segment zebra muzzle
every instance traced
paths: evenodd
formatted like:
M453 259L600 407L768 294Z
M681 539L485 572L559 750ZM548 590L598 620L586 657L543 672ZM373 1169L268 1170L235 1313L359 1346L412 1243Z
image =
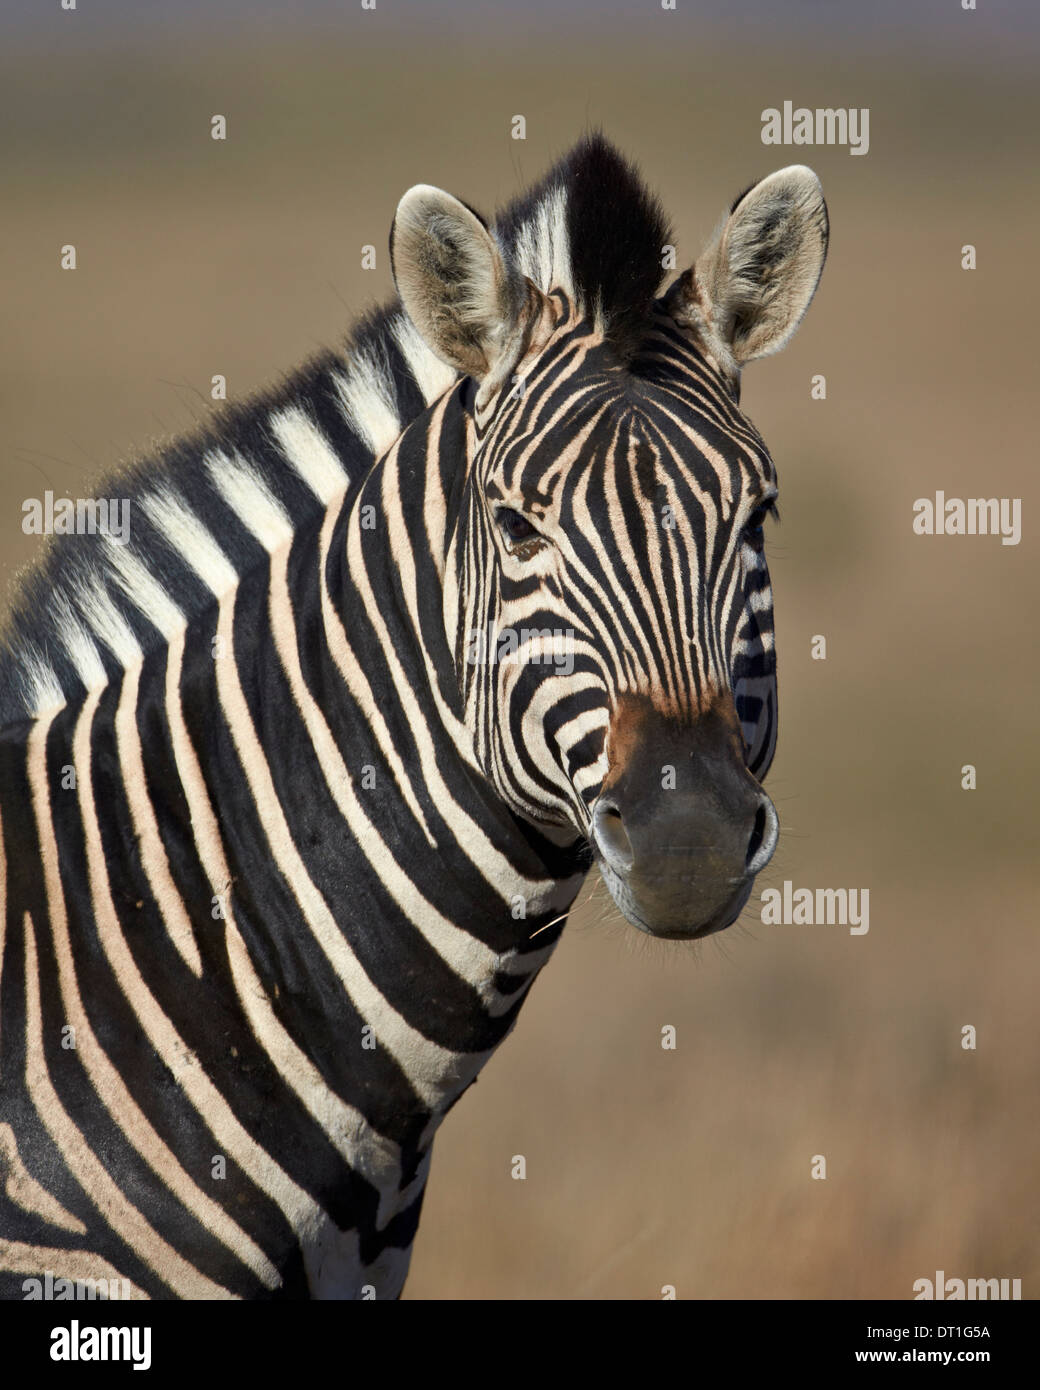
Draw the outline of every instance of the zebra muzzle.
M655 935L688 938L704 936L733 924L748 899L756 874L770 861L778 839L778 819L772 802L746 767L733 712L718 704L686 725L657 715L643 716L624 740L625 758L612 767L592 811L591 839L607 886L622 912L638 928Z

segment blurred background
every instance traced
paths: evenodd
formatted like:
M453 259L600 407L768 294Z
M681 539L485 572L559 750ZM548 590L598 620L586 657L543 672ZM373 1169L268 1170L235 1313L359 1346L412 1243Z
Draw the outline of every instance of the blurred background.
M956 0L854 4L728 0L663 10L656 0L379 1L375 10L318 0L150 4L100 0L72 11L6 0L0 82L3 272L0 281L0 608L40 542L21 533L21 502L46 490L77 497L106 469L182 431L207 412L213 373L239 398L342 335L358 312L391 292L386 237L398 196L415 181L439 184L488 212L533 180L588 127L600 126L642 169L675 221L681 266L690 263L737 191L777 166L806 161L821 175L831 212L832 248L819 293L792 346L746 372L743 402L779 465L783 524L768 537L778 619L781 739L768 786L782 816L782 844L758 885L870 889L870 929L762 925L758 890L740 925L696 948L641 939L591 885L509 1039L440 1132L407 1298L658 1298L667 1284L682 1298L911 1298L917 1278L1020 1278L1026 1299L1040 1290L1036 838L1036 325L1038 12L1025 1L964 11ZM763 147L761 111L783 105L870 108L870 149ZM1022 539L914 536L912 503L939 490L951 497L1022 498ZM76 272L59 269L60 247L76 245ZM227 116L228 140L210 139L212 115ZM377 246L376 270L361 270L362 245ZM961 790L963 765L977 767L977 790ZM527 1181L510 1178L514 1154L526 1156ZM810 1179L814 1155L826 1156L827 1180ZM828 397L812 400L810 378L823 373ZM966 243L977 247L977 270L960 268ZM827 637L826 661L810 659L814 636ZM977 1050L961 1049L964 1026L977 1029ZM660 1048L663 1026L676 1028L675 1051ZM528 138L509 138L519 113Z

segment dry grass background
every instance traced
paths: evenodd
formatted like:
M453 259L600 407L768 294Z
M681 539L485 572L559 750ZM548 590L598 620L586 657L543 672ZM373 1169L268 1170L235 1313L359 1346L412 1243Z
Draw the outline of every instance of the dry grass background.
M77 495L88 477L204 415L213 372L240 396L343 332L355 312L389 292L386 234L399 193L416 181L437 182L484 209L508 198L593 123L638 161L674 216L682 261L690 260L735 192L769 169L804 158L821 174L832 215L832 252L817 300L791 348L746 373L744 402L779 463L783 523L770 542L779 627L781 740L770 786L785 832L761 884L870 888L870 934L855 938L839 927L763 927L755 916L697 950L646 942L603 910L602 889L577 912L509 1040L441 1130L407 1297L654 1298L670 1283L681 1297L909 1298L919 1276L1021 1277L1026 1298L1040 1287L1037 1233L1036 783L1035 256L1039 223L1032 91L1026 73L903 44L887 55L801 46L756 53L708 34L678 44L635 22L627 39L575 56L567 45L515 39L493 50L478 28L441 47L349 32L341 42L207 42L85 54L68 41L34 57L0 60L4 240L0 361L0 556L7 583L35 548L20 532L21 501L48 488ZM759 112L783 102L871 108L870 154L762 147ZM1022 497L1023 542L913 536L911 502L940 488L949 495ZM227 144L207 138L211 113L228 115ZM80 269L60 272L58 247L76 243ZM526 143L507 138L513 113L528 117ZM979 270L960 270L962 243L978 246ZM960 791L960 767L978 766L978 791ZM826 373L828 400L810 400L809 377ZM377 272L360 270L362 244L379 247ZM828 660L809 660L812 635L828 636ZM827 1181L809 1180L812 1155L827 1155ZM510 1179L511 1155L527 1156L527 1182ZM676 1025L677 1050L659 1048L661 1025ZM977 1027L978 1051L960 1049L960 1028Z

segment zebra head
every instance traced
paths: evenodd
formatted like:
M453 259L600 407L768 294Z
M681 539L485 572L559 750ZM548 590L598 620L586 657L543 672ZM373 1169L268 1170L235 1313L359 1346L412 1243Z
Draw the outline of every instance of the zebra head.
M462 202L431 186L415 186L401 200L390 239L395 277L405 308L430 350L459 371L468 422L445 572L444 616L479 765L512 810L556 838L587 837L612 897L631 923L654 936L704 936L735 921L778 840L778 815L761 785L774 753L777 718L772 600L762 533L778 494L775 468L757 431L738 407L740 369L788 342L814 294L826 253L828 222L819 181L804 165L781 169L739 196L706 253L659 295L671 238L659 208L614 149L597 137L583 143L526 199L490 227Z

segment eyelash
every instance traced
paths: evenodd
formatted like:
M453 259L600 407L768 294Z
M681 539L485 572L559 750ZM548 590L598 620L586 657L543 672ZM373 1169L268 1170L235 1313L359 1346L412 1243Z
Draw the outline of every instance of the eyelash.
M760 548L763 543L763 529L766 519L772 517L779 521L779 513L775 500L771 500L756 508L748 519L743 531L744 542L755 548Z
M495 520L509 545L518 547L532 540L542 540L540 534L531 522L520 513L513 509L502 507L495 512ZM522 534L516 535L512 534L514 529L520 529Z

